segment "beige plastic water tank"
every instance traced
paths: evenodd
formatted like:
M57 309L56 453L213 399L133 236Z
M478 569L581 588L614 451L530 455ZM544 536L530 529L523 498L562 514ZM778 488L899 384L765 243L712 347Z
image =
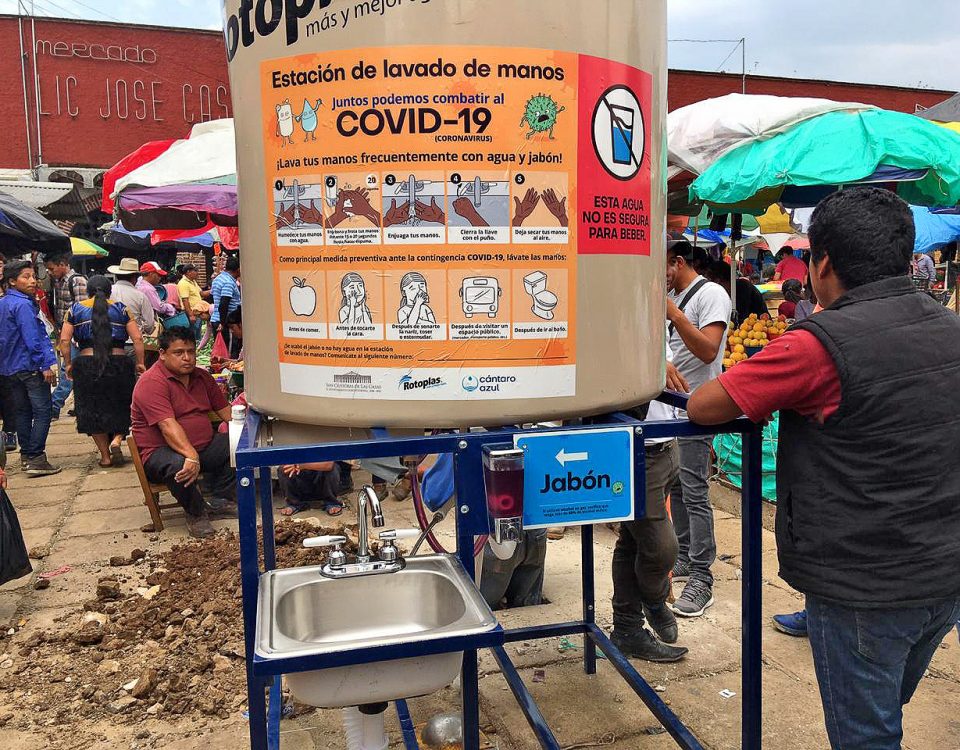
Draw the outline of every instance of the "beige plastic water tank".
M247 397L258 409L286 420L323 425L400 427L489 425L594 414L645 402L664 386L664 124L666 100L666 0L566 0L225 0L224 18L237 132Z

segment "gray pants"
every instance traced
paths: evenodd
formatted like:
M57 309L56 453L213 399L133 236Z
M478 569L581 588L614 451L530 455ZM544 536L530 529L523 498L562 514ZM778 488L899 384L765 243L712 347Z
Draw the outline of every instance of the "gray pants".
M359 462L361 468L369 472L373 477L378 478L391 485L408 472L400 457L386 457L384 458L360 459Z
M712 585L713 577L710 569L716 558L716 546L713 511L709 499L708 478L710 467L711 436L680 438L680 475L671 488L671 511L679 545L678 560L690 563L691 576Z
M508 560L502 560L493 553L488 543L484 548L482 569L480 579L480 591L489 607L494 610L500 609L502 600L508 608L541 604L546 550L546 529L523 531L523 539L519 542L513 555Z

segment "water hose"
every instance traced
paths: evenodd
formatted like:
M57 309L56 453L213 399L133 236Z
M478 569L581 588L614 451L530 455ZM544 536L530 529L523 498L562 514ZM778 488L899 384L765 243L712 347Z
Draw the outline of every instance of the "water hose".
M411 490L414 500L414 507L419 526L424 533L423 536L433 551L438 554L450 554L440 543L433 534L432 529L445 516L441 513L435 514L432 520L428 521L426 514L426 507L423 500L421 483L417 465L409 466L409 475L411 483ZM474 558L482 552L489 535L482 535L477 537L474 548ZM420 547L420 541L414 551Z

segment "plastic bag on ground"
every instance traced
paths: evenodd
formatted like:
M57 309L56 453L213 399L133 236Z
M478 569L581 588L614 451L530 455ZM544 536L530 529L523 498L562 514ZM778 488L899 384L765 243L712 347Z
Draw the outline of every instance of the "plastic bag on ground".
M0 489L0 585L12 580L28 575L32 572L32 566L29 561L28 554L16 512L10 499L5 490Z

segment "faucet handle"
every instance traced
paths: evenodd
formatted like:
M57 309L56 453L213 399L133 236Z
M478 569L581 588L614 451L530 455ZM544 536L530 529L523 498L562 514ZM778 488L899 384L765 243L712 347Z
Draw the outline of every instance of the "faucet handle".
M378 537L381 541L396 541L406 539L417 538L422 533L420 529L410 528L406 529L396 529L379 532Z
M311 548L335 546L346 544L347 538L342 535L326 535L307 538L302 541L305 548Z

